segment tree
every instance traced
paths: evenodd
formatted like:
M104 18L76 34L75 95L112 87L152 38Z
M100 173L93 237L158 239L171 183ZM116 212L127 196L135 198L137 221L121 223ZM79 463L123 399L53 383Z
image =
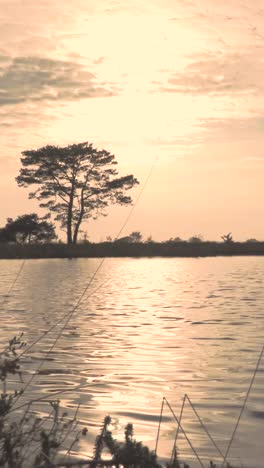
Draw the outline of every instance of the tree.
M29 194L29 198L35 198L43 202L39 206L47 208L56 214L55 219L61 222L61 227L67 231L67 240L69 244L77 242L80 227L83 220L91 217L95 219L100 215L105 215L105 209L111 203L117 203L121 205L127 205L132 203L131 197L126 195L126 191L139 183L133 175L118 177L118 172L115 167L117 163L114 155L104 150L96 150L90 143L84 143L69 145L65 147L51 146L46 146L36 150L23 151L21 161L22 167L16 180L19 186L26 187L37 184L37 189Z
M184 242L182 238L181 240L181 238L177 236L178 237L172 238L171 238L165 241L165 243L173 244L175 243ZM194 238L190 238L192 239L196 239L195 236ZM192 241L193 243L193 240Z
M7 223L5 227L1 229L0 236L0 240L7 242L9 241L25 243L34 243L38 242L41 243L45 242L49 242L53 240L57 237L55 233L54 225L47 221L48 215L41 218L36 214L32 213L19 216L14 220L11 218L7 218Z
M200 235L196 236L193 236L189 238L188 242L194 244L202 243L203 241L203 237Z
M152 235L149 235L147 239L146 238L145 243L152 243L153 241Z
M178 236L174 238L173 241L173 242L177 243L182 242L184 242L184 240Z
M116 242L121 243L137 243L142 242L142 234L138 231L132 231L128 236L122 237L117 239Z
M0 241L1 243L8 242L16 242L15 236L9 232L8 232L6 228L4 227L5 228L0 228Z
M132 243L138 243L142 242L142 234L138 231L133 231L129 236L131 244Z
M233 239L232 234L231 232L227 234L222 236L221 237L224 243L229 244L234 242Z

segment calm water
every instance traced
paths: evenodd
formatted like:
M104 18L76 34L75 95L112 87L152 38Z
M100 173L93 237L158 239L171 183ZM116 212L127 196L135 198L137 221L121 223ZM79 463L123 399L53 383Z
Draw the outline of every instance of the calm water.
M35 346L24 360L25 371L24 378L25 384L36 368L38 372L22 400L50 394L58 390L70 389L60 397L70 416L80 402L79 420L89 427L88 437L79 450L89 454L96 433L105 414L113 416L113 430L116 437L122 436L124 426L128 421L134 424L135 436L154 448L162 396L166 397L178 416L184 393L188 394L199 414L222 451L226 448L264 341L264 258L240 258L179 259L106 259L87 292L81 305L69 322L45 363L41 366L41 359L50 348L60 329L56 328ZM21 261L0 261L1 327L0 341L2 346L11 337L23 331L28 344L71 311L101 261L97 259L80 259L76 260L27 260L17 281L9 296L7 293L21 266ZM243 466L263 468L264 449L263 442L264 416L264 362L262 362L230 454L232 459L243 460ZM202 430L190 407L186 406L183 417L183 426L203 461L212 458L217 461L217 452ZM175 425L167 407L164 413L158 452L161 457L169 457L175 433ZM182 458L193 461L193 454L185 440L180 436L178 445ZM35 411L47 415L51 410L46 402L34 404ZM72 389L80 385L87 386L79 391Z

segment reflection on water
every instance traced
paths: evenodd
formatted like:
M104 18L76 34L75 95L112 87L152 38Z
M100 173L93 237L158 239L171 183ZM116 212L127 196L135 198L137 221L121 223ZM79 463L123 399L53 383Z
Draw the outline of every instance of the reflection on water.
M88 451L104 415L112 415L115 435L122 435L124 425L128 422L134 423L136 437L154 447L162 397L166 396L176 413L179 414L182 398L186 392L222 451L226 448L242 403L263 343L264 320L263 299L264 258L244 258L181 259L106 259L79 308L74 314L43 366L39 366L43 357L53 344L61 325L48 334L30 351L30 357L24 359L26 381L35 369L39 370L24 398L35 398L60 390L71 389L60 398L69 413L80 402L79 420L89 426L89 438L81 450ZM1 306L1 345L16 334L23 331L28 344L72 310L100 261L96 259L72 260L28 260L11 294L7 297L7 292L22 262L1 260L0 284ZM242 459L245 465L262 467L264 454L262 436L264 414L263 410L264 362L257 376L230 455ZM204 461L211 458L217 459L216 450L202 431L190 407L184 410L183 426ZM172 416L166 408L163 419L159 452L162 457L169 457L175 432ZM192 453L181 436L178 444L182 456L191 461ZM46 414L49 410L44 401L36 405L39 412ZM71 388L85 386L75 391ZM93 289L95 294L87 298Z

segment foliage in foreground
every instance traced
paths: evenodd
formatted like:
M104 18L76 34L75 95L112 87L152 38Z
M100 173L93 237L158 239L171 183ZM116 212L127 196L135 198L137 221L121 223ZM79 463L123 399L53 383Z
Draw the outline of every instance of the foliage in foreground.
M19 407L18 399L24 394L22 390L12 389L10 383L11 377L17 375L21 378L21 372L19 360L19 356L25 345L21 335L18 337L14 337L0 354L0 379L2 382L2 392L0 398L0 467L7 468L30 468L37 467L41 468L54 466L56 460L62 453L66 461L75 443L78 442L80 436L87 433L86 427L82 431L78 430L76 417L68 419L66 413L61 413L58 401L50 401L51 411L49 418L39 417L33 412L32 403L28 403L21 413L15 409ZM67 447L64 450L65 442Z
M140 442L137 442L133 437L133 428L132 424L128 424L125 428L125 442L120 442L113 438L112 433L109 429L109 425L111 424L111 417L105 417L101 432L96 439L94 450L94 460L91 465L93 467L97 466L96 460L102 459L103 451L104 447L106 447L110 453L113 466L117 466L121 465L125 468L135 467L150 468L161 468L157 461L156 455Z
M57 466L77 466L80 462L73 460L71 456L74 445L79 441L80 437L85 436L87 432L86 427L79 431L76 416L69 420L66 413L61 413L59 401L50 401L51 410L49 418L38 417L33 411L31 402L26 405L22 413L16 410L20 405L17 400L23 395L23 390L15 390L11 388L11 377L19 376L22 380L19 359L20 354L25 346L21 336L11 339L9 344L0 354L0 380L2 384L2 392L0 398L0 467L7 468L45 468ZM110 430L111 419L108 415L104 420L102 428L95 442L93 459L81 460L81 464L92 467L108 465L117 466L121 465L125 467L160 468L154 453L141 443L136 441L133 437L133 426L129 423L125 429L125 439L123 443L114 439ZM106 448L108 452L108 461L102 459Z
M51 412L48 418L36 416L32 408L32 402L25 405L22 413L16 410L19 406L18 401L24 391L9 389L10 376L18 375L22 380L19 360L19 356L25 346L21 336L14 337L0 354L0 380L2 384L2 392L0 398L0 467L7 468L46 468L84 466L92 468L108 466L130 468L163 468L158 462L155 453L134 438L133 427L131 423L126 425L124 435L124 441L120 442L114 438L110 429L111 420L110 416L105 417L102 427L95 441L93 457L85 460L73 459L72 452L74 447L87 432L87 428L78 429L77 412L73 418L69 419L66 413L61 413L59 401L50 401ZM166 465L166 468L190 468L189 465L180 463L175 452L172 462ZM210 461L210 468L217 468L214 463Z

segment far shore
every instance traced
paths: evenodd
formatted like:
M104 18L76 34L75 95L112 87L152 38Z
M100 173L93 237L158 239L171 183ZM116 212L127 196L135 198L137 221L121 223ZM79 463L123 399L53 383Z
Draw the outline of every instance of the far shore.
M28 244L0 243L0 259L29 259L52 258L81 258L114 257L131 257L135 258L146 257L204 257L227 256L257 256L264 255L264 242L232 242L228 243L220 242L205 242L191 243L187 241L175 242L138 242L132 243L118 241L114 242L109 242L93 243L87 242L74 245L69 245L62 243L38 244Z

